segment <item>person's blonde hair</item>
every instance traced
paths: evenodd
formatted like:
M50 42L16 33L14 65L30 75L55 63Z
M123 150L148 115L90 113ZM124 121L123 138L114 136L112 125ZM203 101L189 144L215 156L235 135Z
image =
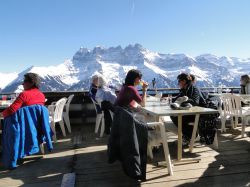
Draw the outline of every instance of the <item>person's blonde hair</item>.
M91 77L91 81L93 84L94 80L98 79L99 75L97 74L96 74Z
M102 87L107 85L107 81L105 77L101 75L99 76L98 77L98 87Z

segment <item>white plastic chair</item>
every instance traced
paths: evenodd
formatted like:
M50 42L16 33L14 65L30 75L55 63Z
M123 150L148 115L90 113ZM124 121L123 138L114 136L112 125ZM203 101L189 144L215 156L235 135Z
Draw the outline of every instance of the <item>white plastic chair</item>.
M151 134L152 134L149 130L149 138L147 148L147 153L150 158L153 159L153 155L152 151L153 147L158 146L161 144L163 145L164 154L167 165L168 171L170 175L173 175L173 169L170 155L169 150L167 139L167 135L164 123L162 122L147 122L145 121L150 121L155 120L150 116L146 116L140 113L135 113L134 116L137 120L139 120L143 121L150 127L154 128L156 134L152 138Z
M232 121L234 117L235 121L233 124L233 126L235 129L238 125L238 119L241 118L242 123L241 121L242 129L241 136L244 137L245 133L245 128L247 123L250 116L250 111L243 110L241 106L241 102L244 100L239 96L231 94L230 96L232 103L232 111L230 115L231 115L231 117Z
M104 112L102 110L100 114L98 111L97 106L100 106L101 109L101 107L100 104L96 102L92 97L91 99L95 108L96 114L96 120L95 129L95 133L98 133L99 127L101 122L101 126L100 137L103 137L105 126L104 116Z
M158 143L156 144L161 143L163 144L163 148L164 152L165 160L167 164L168 171L170 175L173 175L173 169L170 155L169 150L167 139L167 133L166 135L165 125L161 122L148 122L147 125L151 127L155 128L155 130L159 129L160 131L160 142L156 142ZM155 146L152 142L148 142L148 155L152 160L153 156L152 150L153 146Z
M49 111L50 115L50 124L54 134L53 139L55 143L57 140L56 135L55 124L58 122L62 131L63 136L65 137L66 135L63 119L63 110L65 105L67 101L67 98L62 98L59 100L54 104L48 106Z
M105 124L104 113L103 115L102 122L100 134L100 137L103 137L104 132L105 128ZM112 120L113 120L113 116L114 116L113 112L109 110L110 115ZM97 129L97 131L98 131L98 130Z
M178 129L175 124L174 124L169 116L165 116L167 117L163 117L163 119L165 127L166 130L175 134L178 135ZM199 140L199 135L195 139L196 133L197 135L198 125L198 121L194 122L192 122L187 125L189 125L193 126L192 137L189 144L189 151L192 153L195 141ZM218 137L217 137L218 135L216 131L214 139L213 146L216 149L218 149ZM199 120L197 119L199 118L195 119L196 120ZM193 125L197 124L196 126Z
M232 115L233 113L233 107L232 94L224 94L220 97L221 101L222 105L223 103L223 110L221 105L219 109L221 121L221 132L226 132L226 126L225 128L226 120L231 118L231 123L232 127L234 127Z
M71 133L71 127L69 117L69 107L72 100L74 96L74 94L73 94L69 96L65 105L65 111L63 113L63 118L67 127L69 133Z

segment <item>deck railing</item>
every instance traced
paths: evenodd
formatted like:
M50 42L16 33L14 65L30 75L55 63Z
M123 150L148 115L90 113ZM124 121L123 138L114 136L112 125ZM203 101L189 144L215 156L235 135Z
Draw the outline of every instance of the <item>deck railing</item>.
M88 90L84 90L82 91L58 91L44 92L45 95L47 99L46 105L49 105L51 102L56 101L63 97L67 97L72 94L74 94L75 95L71 103L70 108L69 114L71 123L74 124L78 124L95 123L95 112L94 107L91 100L88 95L89 91ZM169 94L174 95L178 94L179 90L178 88L158 88L157 91L163 93L163 96L167 96ZM222 87L222 92L235 93L239 93L240 89L240 87L224 87L223 89ZM202 86L201 91L206 92L214 93L215 92L221 88L203 87ZM153 95L155 94L155 89L148 89L148 94ZM12 93L0 93L0 96L5 95L14 94Z

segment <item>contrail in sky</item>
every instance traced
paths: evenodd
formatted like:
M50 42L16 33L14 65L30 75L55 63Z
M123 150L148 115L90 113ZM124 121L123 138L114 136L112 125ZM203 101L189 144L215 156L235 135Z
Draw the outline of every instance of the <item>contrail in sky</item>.
M131 18L134 14L135 8L135 2L136 1L132 0L131 13Z

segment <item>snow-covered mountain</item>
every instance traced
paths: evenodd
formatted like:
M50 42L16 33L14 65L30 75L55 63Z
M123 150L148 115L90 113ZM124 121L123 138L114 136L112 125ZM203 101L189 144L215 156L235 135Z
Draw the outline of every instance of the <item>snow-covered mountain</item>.
M18 73L0 73L0 78L1 76L0 81L0 90L7 86L8 84L18 77Z
M241 74L249 74L250 70L250 59L242 59L234 57L220 57L210 54L205 54L195 57L184 54L163 54L150 51L138 44L130 45L124 48L120 46L115 47L105 48L98 46L91 50L84 48L80 48L75 54L72 59L66 61L62 64L56 66L44 67L31 67L18 74L17 78L4 87L3 92L12 92L18 90L22 81L24 74L28 72L34 72L39 74L42 79L42 90L47 91L78 90L88 89L92 75L98 73L102 74L113 84L121 85L128 70L136 68L142 71L144 80L150 83L153 78L156 78L156 83L157 87L177 87L176 77L180 72L185 72L194 74L198 80L197 84L200 86L216 86L220 83L226 86L239 86L239 82Z

